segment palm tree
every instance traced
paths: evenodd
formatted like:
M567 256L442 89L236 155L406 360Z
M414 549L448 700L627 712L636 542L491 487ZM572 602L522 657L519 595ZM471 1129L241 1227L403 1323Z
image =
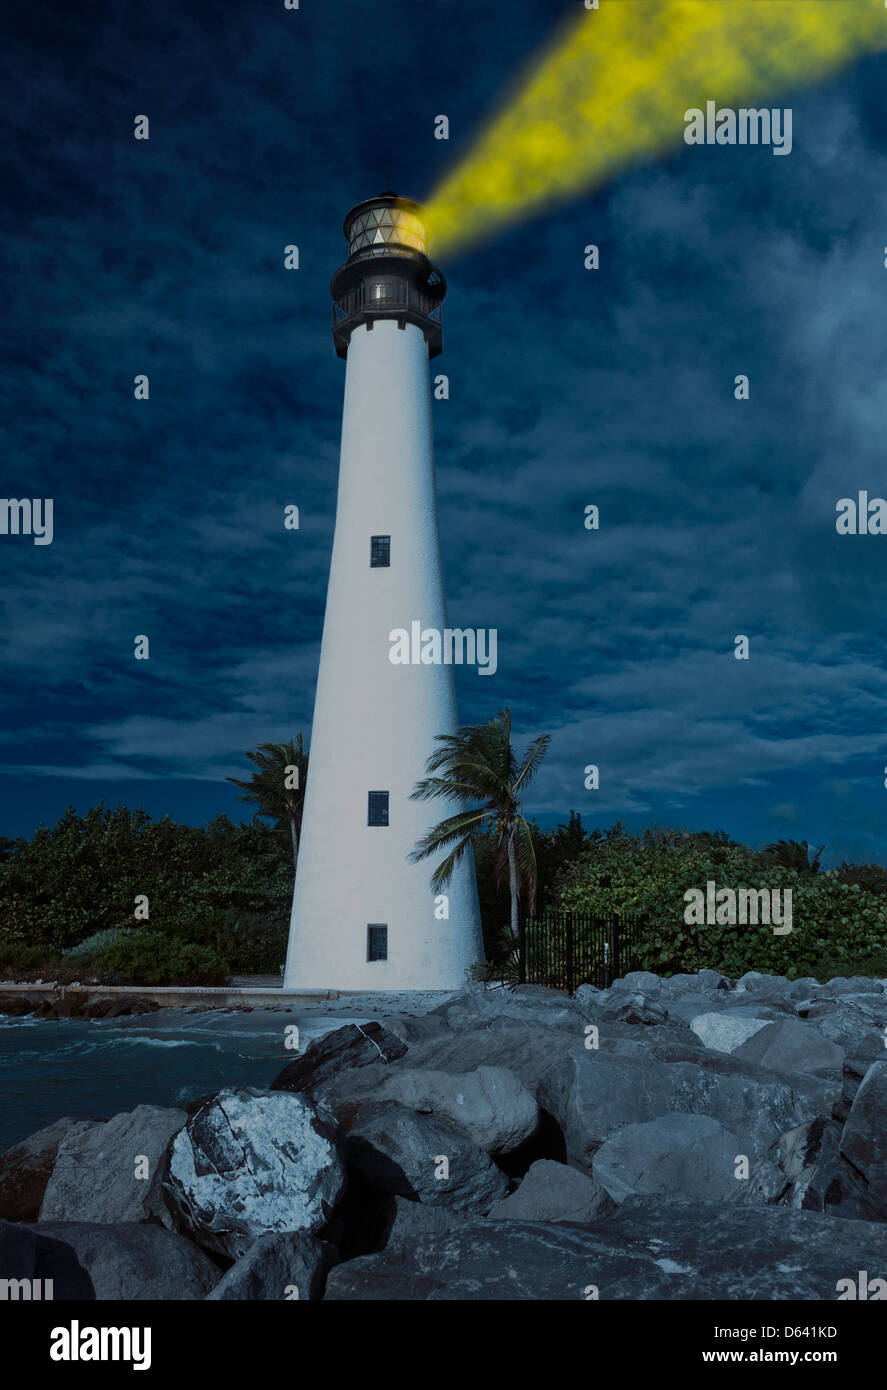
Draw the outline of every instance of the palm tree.
M825 848L824 844L811 855L811 847L806 840L799 842L791 840L780 840L766 846L763 853L783 867L794 869L800 873L817 873L821 867L821 857Z
M276 820L278 830L285 836L289 835L295 866L298 854L308 756L303 750L303 737L299 733L295 743L282 744L262 743L256 750L246 752L245 756L256 768L248 782L231 777L225 779L244 789L241 801L258 805L260 815ZM298 768L298 776L294 778L287 768ZM298 784L293 787L286 785L293 780Z
M522 880L527 890L531 914L535 910L537 867L530 827L521 810L521 797L548 751L550 735L540 735L530 743L520 763L511 744L511 712L507 707L485 725L463 727L456 733L436 737L440 747L433 752L426 763L427 778L417 783L411 798L425 801L439 797L463 803L463 808L427 832L410 855L411 862L418 862L442 850L450 849L431 876L434 891L446 889L454 871L474 839L491 829L496 835L496 882L501 883L507 867L511 900L511 933L515 942L518 935L518 906Z

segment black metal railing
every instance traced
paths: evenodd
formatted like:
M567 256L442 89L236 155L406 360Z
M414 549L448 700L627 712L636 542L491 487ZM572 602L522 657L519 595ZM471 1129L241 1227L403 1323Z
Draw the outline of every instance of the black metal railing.
M636 915L629 913L614 913L594 916L562 911L548 911L534 919L519 913L518 975L521 983L533 983L564 990L571 994L580 984L587 983L606 989L618 977L638 968L643 928Z

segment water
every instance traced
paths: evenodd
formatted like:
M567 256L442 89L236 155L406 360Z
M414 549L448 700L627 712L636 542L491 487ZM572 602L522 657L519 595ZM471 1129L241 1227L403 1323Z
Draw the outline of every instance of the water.
M315 1012L231 1011L169 1010L147 1015L109 1020L0 1018L0 1152L63 1116L107 1119L114 1114L144 1104L184 1107L188 1102L228 1086L249 1085L266 1088L281 1069L298 1054L285 1046L285 1027L297 1024L301 1051L314 1038L347 1022L365 1022L367 1017L334 1016Z

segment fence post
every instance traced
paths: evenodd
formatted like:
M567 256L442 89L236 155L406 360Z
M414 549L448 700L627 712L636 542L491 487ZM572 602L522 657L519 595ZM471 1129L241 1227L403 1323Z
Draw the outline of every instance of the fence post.
M567 915L566 930L566 982L568 995L572 995L574 991L574 931L573 914L571 910Z
M520 984L526 984L526 925L523 904L518 900L518 939L519 961L518 979Z

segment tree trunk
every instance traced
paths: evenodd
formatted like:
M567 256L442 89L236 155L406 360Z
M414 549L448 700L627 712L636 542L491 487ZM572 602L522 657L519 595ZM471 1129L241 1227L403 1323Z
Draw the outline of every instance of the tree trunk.
M294 870L297 864L299 843L295 816L290 815L289 819L290 823L292 850L293 850Z
M515 826L512 825L509 832L508 845L509 880L511 898L511 928L513 939L517 940L519 932L519 888L515 841Z

